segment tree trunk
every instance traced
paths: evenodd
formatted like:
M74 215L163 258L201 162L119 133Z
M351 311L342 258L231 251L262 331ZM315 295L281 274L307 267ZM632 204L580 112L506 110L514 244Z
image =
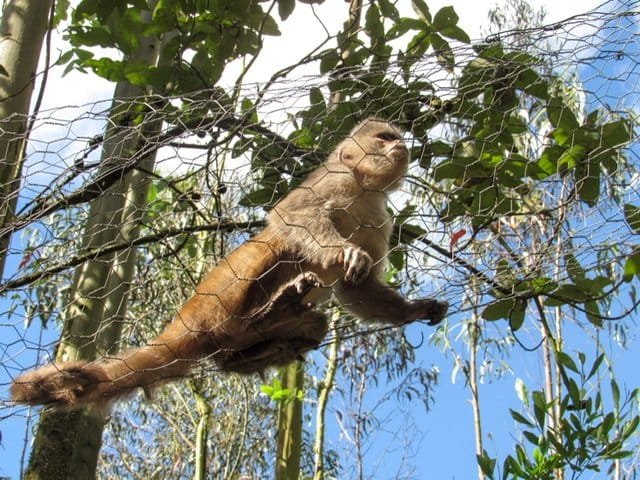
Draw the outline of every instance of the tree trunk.
M27 119L32 94L34 87L36 70L47 27L53 0L10 0L4 8L0 25L0 95L0 277L2 276L11 236L2 232L13 219L22 174L24 145L26 141Z
M336 372L338 365L338 357L341 341L339 335L339 331L336 327L338 316L333 315L331 331L334 336L330 344L325 372L323 379L318 388L318 397L316 415L316 429L313 449L314 459L314 469L313 480L324 480L325 476L324 461L324 454L325 432L326 428L325 419L326 410L331 392L334 386Z
M135 250L126 250L89 261L76 269L69 306L65 311L63 333L56 353L56 361L93 360L99 354L113 353L117 347L126 310L128 292L135 270ZM45 412L41 415L25 479L94 479L101 442L102 430L106 422L105 413L90 407L70 412ZM90 249L137 237L144 209L149 182L148 176L141 172L153 168L155 153L141 161L141 170L134 170L91 203L83 238L83 249ZM111 127L107 130L102 155L102 169L110 169L116 162L128 160L139 148L142 139L153 135L160 129L160 122L154 121L143 127L144 133L125 125L117 125L129 116L123 114L130 106L129 98L144 94L139 88L120 82L116 87L111 112ZM159 46L149 39L141 44L139 59L149 64L156 64Z
M302 400L297 398L297 393L303 390L304 374L304 363L296 360L282 369L281 378L282 388L291 390L294 394L292 398L280 404L278 419L277 455L275 480L299 480L302 439Z

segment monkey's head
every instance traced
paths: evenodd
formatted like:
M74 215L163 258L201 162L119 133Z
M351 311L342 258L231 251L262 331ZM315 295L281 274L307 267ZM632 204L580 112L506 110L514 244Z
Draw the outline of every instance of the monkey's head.
M389 191L399 187L408 167L409 159L409 152L403 140L401 130L387 121L375 118L368 118L356 126L349 135L338 147L339 161L351 169L362 188L369 190Z

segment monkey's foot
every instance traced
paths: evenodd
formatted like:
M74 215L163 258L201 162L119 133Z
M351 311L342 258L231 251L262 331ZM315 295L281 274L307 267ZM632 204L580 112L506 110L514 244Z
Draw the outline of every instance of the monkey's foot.
M320 341L314 338L292 338L292 339L269 341L262 342L247 349L229 354L225 359L219 362L219 365L222 370L245 374L256 373L262 373L267 367L275 367L287 365L294 360L303 360L303 354L319 345Z
M274 295L274 297L270 303L276 306L282 302L288 305L297 300L299 304L305 296L314 288L319 288L324 286L317 275L312 272L305 272L294 279L293 281L286 285Z
M267 318L263 320L270 323L260 330L260 340L255 342L252 346L236 351L227 351L215 360L221 369L241 373L263 372L267 367L285 365L296 359L301 359L304 353L319 346L328 331L328 323L326 317L321 313L306 307L304 311L299 315L273 319ZM277 328L267 328L276 323ZM276 311L271 313L276 316Z
M438 324L442 321L446 314L448 309L448 303L429 298L427 299L421 299L410 302L411 313L409 317L408 321L421 320L426 320L429 325L433 326Z
M300 275L293 280L282 287L275 293L269 302L254 315L251 316L247 321L250 327L258 325L263 328L277 327L278 320L289 316L302 314L309 309L309 305L303 303L304 298L313 288L320 288L324 286L315 273L307 272Z
M357 285L363 282L369 275L373 264L373 260L369 254L358 246L350 245L343 248L342 262L345 273L344 280L349 283Z

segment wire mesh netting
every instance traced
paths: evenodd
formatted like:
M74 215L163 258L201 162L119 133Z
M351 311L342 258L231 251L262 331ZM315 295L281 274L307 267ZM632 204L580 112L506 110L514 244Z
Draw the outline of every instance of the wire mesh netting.
M494 329L530 349L540 343L540 330L535 319L540 310L565 306L583 328L605 327L624 343L638 300L633 279L640 270L637 112L640 90L638 2L608 2L592 12L541 28L501 32L480 42L454 47L448 55L425 55L409 64L401 58L330 74L281 79L242 87L240 107L219 87L179 97L119 98L40 111L30 132L20 181L3 186L5 206L15 205L15 213L2 227L2 237L10 240L0 292L0 418L26 421L34 412L9 400L8 387L21 373L52 361L70 344L75 356L127 363L118 352L151 342L193 293L213 264L233 265L222 258L265 227L265 215L317 167L333 174L322 162L359 121L370 116L392 121L400 127L413 160L400 190L384 193L394 219L378 225L365 215L348 211L353 203L365 203L362 197L338 207L323 203L331 219L346 214L363 223L351 228L350 239L373 227L390 234L389 253L379 260L381 277L408 298L433 297L449 303L449 325L479 314L486 320L506 319ZM363 339L398 328L354 319L338 307L314 307L337 311L335 327L310 346L322 350L337 337ZM214 361L198 365L195 378L206 377L220 368ZM236 322L247 315L225 307L222 322ZM320 217L294 227L314 236ZM306 268L303 257L278 259L296 265L296 274ZM234 280L216 287L222 303ZM196 358L175 356L170 362L190 363ZM213 355L234 348L224 345L206 353ZM239 277L249 283L263 276Z

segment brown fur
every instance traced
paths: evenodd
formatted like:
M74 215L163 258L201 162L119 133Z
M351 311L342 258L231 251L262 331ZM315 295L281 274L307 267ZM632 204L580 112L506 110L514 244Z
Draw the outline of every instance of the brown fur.
M313 303L324 300L333 291L346 308L367 321L380 321L401 324L419 319L438 323L446 313L447 304L430 299L408 301L379 280L392 226L386 207L386 193L398 187L408 165L408 152L396 127L382 120L368 119L356 127L319 168L275 206L268 216L266 228L223 259L197 287L195 293L161 334L146 346L123 354L121 358L105 359L92 362L75 362L49 365L18 377L10 389L15 402L73 408L89 403L103 404L138 387L146 387L188 374L194 362L209 355L222 370L246 373L262 371L269 366L286 364L320 343L328 331L325 316L313 308Z

